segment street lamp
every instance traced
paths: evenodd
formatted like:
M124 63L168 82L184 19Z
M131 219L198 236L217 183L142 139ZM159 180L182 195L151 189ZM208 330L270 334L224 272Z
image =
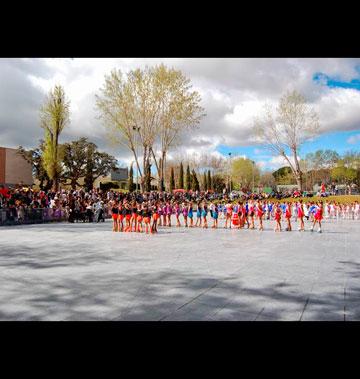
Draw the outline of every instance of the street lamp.
M228 153L229 157L229 193L231 193L231 155L232 153L230 152Z
M252 161L252 193L254 193L254 167L255 163L252 159L251 163Z
M139 127L136 125L135 124L132 128L134 132L138 132L136 133L135 134L135 147L136 157L138 161L138 151L137 134L139 133L140 127ZM137 163L136 167L137 166L136 184L136 193L138 190L138 186L139 168Z

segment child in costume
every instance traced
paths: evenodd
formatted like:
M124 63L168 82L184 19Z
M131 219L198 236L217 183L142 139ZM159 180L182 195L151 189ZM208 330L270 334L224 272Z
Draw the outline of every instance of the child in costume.
M281 231L281 219L282 211L279 203L277 203L274 212L274 218L276 222L275 232L279 231L280 233Z
M319 227L318 232L320 233L322 232L321 227L321 221L323 217L323 206L322 202L319 202L317 207L316 210L314 217L313 225L312 225L310 230L313 231L314 228L317 222L319 225Z

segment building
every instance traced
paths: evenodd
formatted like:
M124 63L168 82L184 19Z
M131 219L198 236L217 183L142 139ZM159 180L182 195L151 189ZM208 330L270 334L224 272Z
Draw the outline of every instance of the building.
M112 170L109 176L110 176L110 181L124 181L128 180L128 174L129 176L128 169L129 168L119 168L115 170Z
M15 186L19 184L30 186L33 185L32 166L22 157L17 153L17 149L2 147L0 147L0 184L7 186Z
M129 175L129 171L128 168L119 168L115 170L112 170L108 176L103 176L99 178L95 181L94 186L98 188L100 187L100 183L103 184L111 182L118 184L119 188L125 189L126 187Z

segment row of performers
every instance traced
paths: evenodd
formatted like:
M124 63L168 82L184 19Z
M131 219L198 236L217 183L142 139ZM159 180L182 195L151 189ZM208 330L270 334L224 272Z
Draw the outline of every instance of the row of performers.
M197 227L208 228L208 215L210 214L213 222L211 228L218 228L218 220L222 211L225 221L224 228L242 228L255 229L255 218L258 223L257 228L263 232L263 219L265 215L271 214L275 222L275 231L282 231L281 221L284 217L286 221L286 230L291 232L292 228L291 219L295 213L296 218L299 224L298 231L305 231L304 220L305 214L303 201L298 201L295 209L292 203L281 204L280 202L272 203L270 211L268 205L260 201L251 201L244 203L219 205L212 203L208 205L205 201L194 204L191 202L181 204L177 203L145 202L140 203L132 202L119 202L115 200L111 205L111 210L113 222L113 231L157 233L157 226L164 226L171 227L171 216L175 214L177 227L181 226L180 215L184 220L184 227ZM312 225L310 230L312 231L317 222L321 233L321 221L323 217L323 204L320 202L313 205L311 210L312 218ZM193 219L196 214L196 220Z

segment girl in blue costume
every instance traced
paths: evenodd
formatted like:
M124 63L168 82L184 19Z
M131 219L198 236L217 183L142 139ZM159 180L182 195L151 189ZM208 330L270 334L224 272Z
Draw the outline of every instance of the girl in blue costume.
M206 203L203 204L202 212L203 224L203 228L208 228L207 221L208 208Z
M193 227L193 205L191 201L188 206L188 218L190 219L190 223L189 227Z
M198 202L197 205L197 214L196 212L197 217L195 225L195 227L199 226L200 228L202 225L202 211L201 202Z
M219 212L218 206L215 204L213 204L211 208L211 215L213 219L213 223L212 228L217 228L218 224L218 220Z

